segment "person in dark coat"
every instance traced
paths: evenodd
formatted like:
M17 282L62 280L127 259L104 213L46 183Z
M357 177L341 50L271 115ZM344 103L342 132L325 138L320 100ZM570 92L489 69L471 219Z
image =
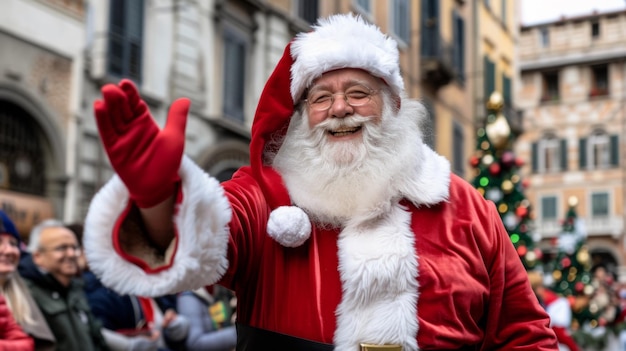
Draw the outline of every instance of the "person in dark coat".
M41 310L57 341L57 351L100 351L109 350L101 332L101 325L93 315L91 311L84 292L82 283L76 276L78 269L78 259L81 249L74 233L65 227L62 222L55 220L45 220L31 230L28 248L31 254L20 262L20 272L26 283L35 301Z

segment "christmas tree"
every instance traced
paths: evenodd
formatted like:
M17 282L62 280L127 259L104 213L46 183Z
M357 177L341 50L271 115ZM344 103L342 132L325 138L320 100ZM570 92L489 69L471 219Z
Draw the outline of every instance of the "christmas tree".
M611 302L611 283L603 275L593 276L591 269L591 258L586 242L586 231L583 221L577 217L576 208L579 200L575 197L569 197L568 202L568 209L562 224L562 230L555 242L558 250L555 259L546 265L546 271L551 270L553 282L552 287L554 291L568 298L572 307L572 326L573 336L579 346L600 351L606 346L608 341L608 333L607 324L613 321L616 312Z
M589 295L594 291L591 285L591 262L589 253L586 244L586 235L582 220L578 220L575 208L579 202L576 197L571 197L568 201L569 207L562 225L562 231L557 239L557 245L558 251L555 259L552 263L552 274L554 291L564 296L577 296L583 294Z
M502 111L503 107L503 100L500 93L495 92L490 96L487 106L488 113L485 127L477 130L477 147L475 153L470 160L470 164L474 170L475 176L472 184L485 198L494 202L502 220L522 262L527 270L537 269L542 255L541 250L535 247L536 239L533 234L532 229L531 206L529 200L524 196L525 183L519 175L519 169L524 163L521 159L517 158L512 150L512 145L514 138L508 123Z

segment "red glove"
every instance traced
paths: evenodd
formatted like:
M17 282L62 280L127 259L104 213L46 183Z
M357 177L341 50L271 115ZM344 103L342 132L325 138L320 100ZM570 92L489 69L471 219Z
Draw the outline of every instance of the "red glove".
M102 88L103 100L94 101L94 110L101 139L113 168L129 190L130 198L141 208L152 207L172 196L180 179L178 172L184 149L186 119L190 104L188 99L178 99L172 105L169 111L165 127L162 131L152 117L146 104L140 97L136 88L130 80L122 80L119 85L107 84Z

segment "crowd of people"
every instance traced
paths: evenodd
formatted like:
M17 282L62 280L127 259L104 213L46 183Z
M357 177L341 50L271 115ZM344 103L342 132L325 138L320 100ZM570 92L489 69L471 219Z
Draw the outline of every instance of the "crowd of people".
M0 350L83 351L189 351L212 350L229 351L235 349L236 337L228 292L217 295L213 290L219 287L157 297L148 297L132 295L121 295L103 285L89 269L81 244L83 228L80 224L68 224L52 219L45 220L35 226L30 232L28 244L23 243L14 223L4 212L0 212Z

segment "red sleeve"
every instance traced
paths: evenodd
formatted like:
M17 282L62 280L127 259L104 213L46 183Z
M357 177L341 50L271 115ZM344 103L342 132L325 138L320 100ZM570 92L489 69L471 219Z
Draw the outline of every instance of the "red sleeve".
M486 244L483 248L483 253L486 266L489 271L490 283L490 295L487 310L485 337L482 350L507 350L511 349L520 350L558 350L557 340L553 331L549 326L549 317L544 309L539 303L532 290L524 267L492 202L488 202L486 211L490 218L486 218L484 230L488 231Z
M34 350L34 343L33 339L23 332L20 326L16 322L6 304L4 298L0 295L0 351L30 351Z

